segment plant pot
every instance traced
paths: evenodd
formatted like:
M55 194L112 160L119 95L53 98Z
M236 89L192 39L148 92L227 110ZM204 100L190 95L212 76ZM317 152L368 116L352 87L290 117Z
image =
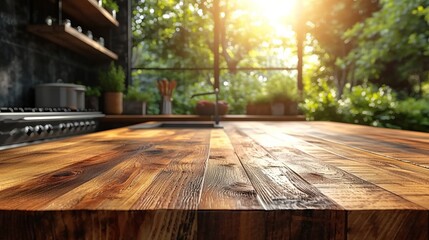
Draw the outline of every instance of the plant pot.
M273 102L271 105L271 111L272 115L276 116L280 116L284 115L285 111L285 104L282 102Z
M122 114L123 110L123 93L121 92L105 92L104 95L104 111L106 114L110 114L115 115Z
M284 107L285 111L285 115L298 115L298 103L294 101L287 101L289 102L285 102L285 106Z
M271 115L271 105L268 103L248 103L246 107L246 114L249 115Z
M146 102L136 101L125 100L123 104L123 109L124 114L137 115L146 115Z

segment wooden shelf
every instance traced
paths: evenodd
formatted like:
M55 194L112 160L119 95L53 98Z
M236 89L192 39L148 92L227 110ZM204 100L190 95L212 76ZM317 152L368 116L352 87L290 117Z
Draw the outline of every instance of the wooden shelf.
M99 6L95 0L63 0L62 7L63 7L63 11L70 15L74 18L83 20L90 25L95 26L111 27L114 26L116 27L120 25L117 20L105 9Z
M75 29L71 27L67 27L63 25L56 25L52 26L44 25L31 25L26 28L30 32L48 40L71 50L96 60L118 60L118 55L101 45L97 42L89 38L85 35L79 32ZM76 2L80 2L82 0L75 0Z

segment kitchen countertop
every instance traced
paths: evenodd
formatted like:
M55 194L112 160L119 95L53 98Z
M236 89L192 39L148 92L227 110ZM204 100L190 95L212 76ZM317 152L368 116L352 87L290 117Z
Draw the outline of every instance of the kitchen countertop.
M77 239L81 238L114 239L298 239L429 239L429 134L328 122L223 122L224 129L137 129L121 128L34 145L0 151L0 239Z

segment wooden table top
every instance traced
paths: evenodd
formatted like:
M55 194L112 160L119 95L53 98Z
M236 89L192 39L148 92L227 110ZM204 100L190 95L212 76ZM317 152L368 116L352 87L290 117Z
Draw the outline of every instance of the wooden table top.
M0 238L40 239L57 238L94 238L203 239L429 239L429 134L328 122L223 122L224 129L137 129L121 128L34 145L0 151Z

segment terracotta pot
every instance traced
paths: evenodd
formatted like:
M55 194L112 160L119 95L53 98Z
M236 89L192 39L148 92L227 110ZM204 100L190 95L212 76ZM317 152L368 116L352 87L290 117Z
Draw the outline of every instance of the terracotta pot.
M246 108L246 114L249 115L271 115L271 107L270 103L249 103Z
M114 114L112 115L122 114L123 110L123 93L121 92L105 92L104 95L104 112L107 114Z

